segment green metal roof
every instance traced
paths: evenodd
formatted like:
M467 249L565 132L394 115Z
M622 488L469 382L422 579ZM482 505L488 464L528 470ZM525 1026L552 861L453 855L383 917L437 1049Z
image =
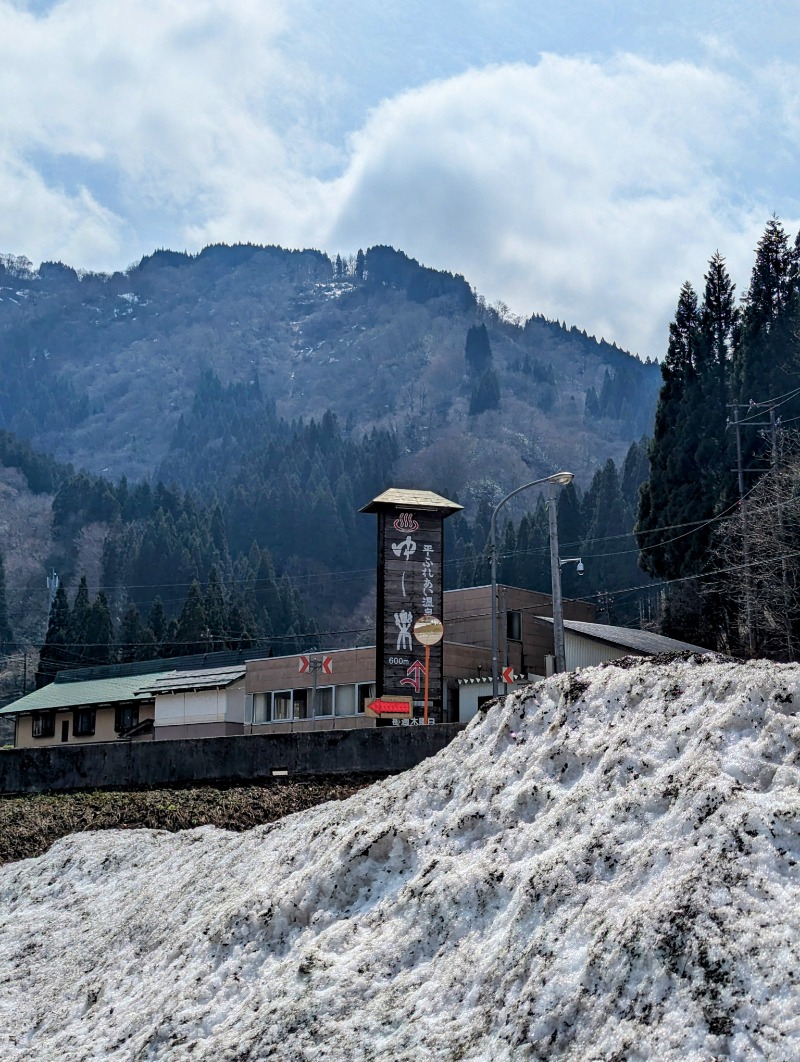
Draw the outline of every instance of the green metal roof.
M122 702L137 699L145 699L140 692L155 679L162 677L157 673L72 682L54 682L25 696L1 709L0 714L18 714L24 712L71 708L80 706Z
M158 676L155 681L145 683L141 685L142 692L154 695L162 693L225 688L246 675L245 665L236 667L199 669L194 671L175 671Z

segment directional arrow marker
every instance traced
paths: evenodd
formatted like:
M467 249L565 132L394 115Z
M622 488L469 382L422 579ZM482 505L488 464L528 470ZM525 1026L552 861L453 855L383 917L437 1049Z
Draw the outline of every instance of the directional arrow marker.
M502 678L505 684L510 684L514 682L514 674L513 667L508 667L503 670L502 674Z
M421 681L425 674L425 666L418 660L414 660L407 670L407 674L412 677L401 679L399 684L412 687L416 693L419 693L421 688Z

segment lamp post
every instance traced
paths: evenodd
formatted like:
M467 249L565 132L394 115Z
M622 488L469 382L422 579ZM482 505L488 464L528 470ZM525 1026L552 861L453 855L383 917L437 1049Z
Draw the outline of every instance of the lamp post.
M548 499L552 594L553 598L554 642L557 671L565 671L563 617L557 532L557 520L555 508L555 486L562 486L571 482L574 477L573 473L563 471L525 484L508 493L493 510L490 523L491 588L492 610L492 694L497 697L498 685L497 576L496 519L499 509L521 491L540 485L549 484Z

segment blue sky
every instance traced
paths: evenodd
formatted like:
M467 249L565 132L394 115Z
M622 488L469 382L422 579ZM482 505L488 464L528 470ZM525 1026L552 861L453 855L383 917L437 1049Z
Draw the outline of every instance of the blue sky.
M515 314L545 313L647 355L662 357L679 287L688 278L700 289L708 259L717 248L726 256L739 292L747 285L755 242L772 212L793 232L800 226L798 155L800 135L800 21L796 2L608 2L545 4L535 0L347 0L118 0L0 1L0 251L90 269L121 269L158 246L197 251L208 242L245 240L345 253L380 242L391 243L429 265L461 272L491 302L502 300Z

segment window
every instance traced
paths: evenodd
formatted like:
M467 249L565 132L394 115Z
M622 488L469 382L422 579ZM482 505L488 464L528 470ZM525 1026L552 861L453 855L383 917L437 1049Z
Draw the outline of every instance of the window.
M315 707L316 716L320 716L324 717L333 715L333 686L323 687L317 689Z
M90 736L95 734L95 725L96 711L92 708L81 708L74 711L73 716L73 733L77 736Z
M310 717L310 709L311 691L307 689L299 689L294 691L294 719L306 719Z
M341 716L354 715L356 710L356 685L348 684L343 685L338 685L335 689L335 711L337 716Z
M277 721L290 720L292 717L292 691L281 691L273 693L273 704L272 721Z
M358 713L361 714L365 713L366 704L375 698L375 683L363 683L358 685Z
M115 707L115 732L120 733L127 731L138 725L139 721L139 706L137 705L124 705Z
M513 641L522 641L522 615L521 611L511 610L507 612L506 628L507 638Z
M271 703L272 695L269 693L258 693L253 696L253 723L266 723L272 721L272 707Z
M44 738L47 737L53 737L55 733L55 712L42 712L32 716L32 736Z

